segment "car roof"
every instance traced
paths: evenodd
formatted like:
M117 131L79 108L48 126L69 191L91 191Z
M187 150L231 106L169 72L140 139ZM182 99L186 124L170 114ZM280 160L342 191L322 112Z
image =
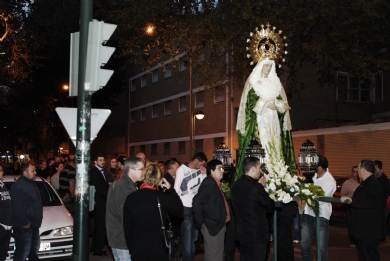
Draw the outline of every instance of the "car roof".
M4 175L2 181L5 182L9 183L14 182L21 176L19 175ZM35 182L44 181L44 179L42 177L38 176L36 176Z

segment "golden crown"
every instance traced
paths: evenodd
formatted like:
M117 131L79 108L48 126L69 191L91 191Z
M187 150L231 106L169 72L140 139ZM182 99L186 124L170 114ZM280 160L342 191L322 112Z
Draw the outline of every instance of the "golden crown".
M289 53L283 49L287 47L287 43L283 44L283 40L285 40L287 36L281 37L282 30L276 31L276 26L271 29L271 25L268 23L266 26L262 25L259 31L257 26L254 33L250 32L250 36L252 39L247 38L247 42L249 42L249 47L246 47L246 50L250 52L247 55L248 58L252 58L251 65L260 61L265 60L275 60L275 62L279 62L279 69L281 66L281 62L284 62L283 54L287 55Z

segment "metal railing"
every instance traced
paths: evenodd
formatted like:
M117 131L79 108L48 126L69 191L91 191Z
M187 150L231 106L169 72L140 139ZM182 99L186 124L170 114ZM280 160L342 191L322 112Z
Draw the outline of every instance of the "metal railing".
M277 261L277 244L278 246L277 237L277 212L276 208L282 206L282 202L280 201L275 201L275 208L273 220L273 230L274 238L273 236L274 244L273 242L274 250L274 261ZM316 216L316 243L317 249L316 247L317 253L317 261L321 261L321 251L320 246L321 246L320 227L320 217ZM329 202L336 202L341 203L340 198L328 197L320 197L319 196L318 201ZM303 200L300 198L294 198L293 201L298 201Z

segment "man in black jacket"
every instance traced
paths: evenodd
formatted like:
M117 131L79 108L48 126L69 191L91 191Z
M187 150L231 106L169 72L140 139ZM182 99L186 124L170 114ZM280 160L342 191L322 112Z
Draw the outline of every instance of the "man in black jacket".
M38 255L40 244L40 240L39 229L41 225L43 217L43 206L39 190L34 181L36 177L36 166L30 163L23 166L21 170L23 175L14 183L10 190L11 194L13 211L14 215L13 220L13 233L15 241L15 246L14 261L25 261L27 257L31 261L39 260Z
M205 253L204 260L207 261L222 261L224 249L224 242L226 227L226 223L230 221L230 215L229 208L220 187L220 180L222 179L224 172L223 166L221 161L214 159L207 163L207 176L202 182L198 191L193 200L193 205L194 219L196 227L201 230L204 240Z
M236 218L236 239L240 241L241 251L240 261L264 260L266 252L267 243L269 239L269 233L266 214L268 212L273 212L274 208L274 203L265 190L264 187L266 181L264 176L260 178L261 172L261 165L259 159L254 157L248 157L244 159L242 170L244 174L232 185L231 192L231 197Z
M94 159L95 167L92 168L90 172L90 185L95 187L95 196L94 219L94 233L93 238L91 244L90 250L93 255L102 256L107 255L107 252L102 250L107 240L105 215L106 217L106 205L108 190L109 186L107 181L108 173L104 169L105 159L103 154L100 153L96 155L95 154Z
M383 196L383 190L382 186L378 180L373 174L375 173L375 165L373 161L369 160L362 160L358 168L359 176L363 181L357 188L354 193L352 198L345 196L340 197L341 202L348 200L351 202L352 228L351 234L353 235L357 243L358 254L361 261L369 260L380 261L379 248L380 239L385 237L385 219L384 219L382 202Z

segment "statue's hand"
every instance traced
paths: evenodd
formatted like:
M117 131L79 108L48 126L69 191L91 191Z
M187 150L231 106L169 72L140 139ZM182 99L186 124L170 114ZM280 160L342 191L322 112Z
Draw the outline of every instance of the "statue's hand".
M276 100L275 105L276 103L277 110L281 113L283 113L291 109L287 102L285 101Z
M272 101L270 101L266 103L266 107L272 110L277 110L277 108L274 102Z
M291 107L286 103L283 104L284 111L287 111L291 109Z

